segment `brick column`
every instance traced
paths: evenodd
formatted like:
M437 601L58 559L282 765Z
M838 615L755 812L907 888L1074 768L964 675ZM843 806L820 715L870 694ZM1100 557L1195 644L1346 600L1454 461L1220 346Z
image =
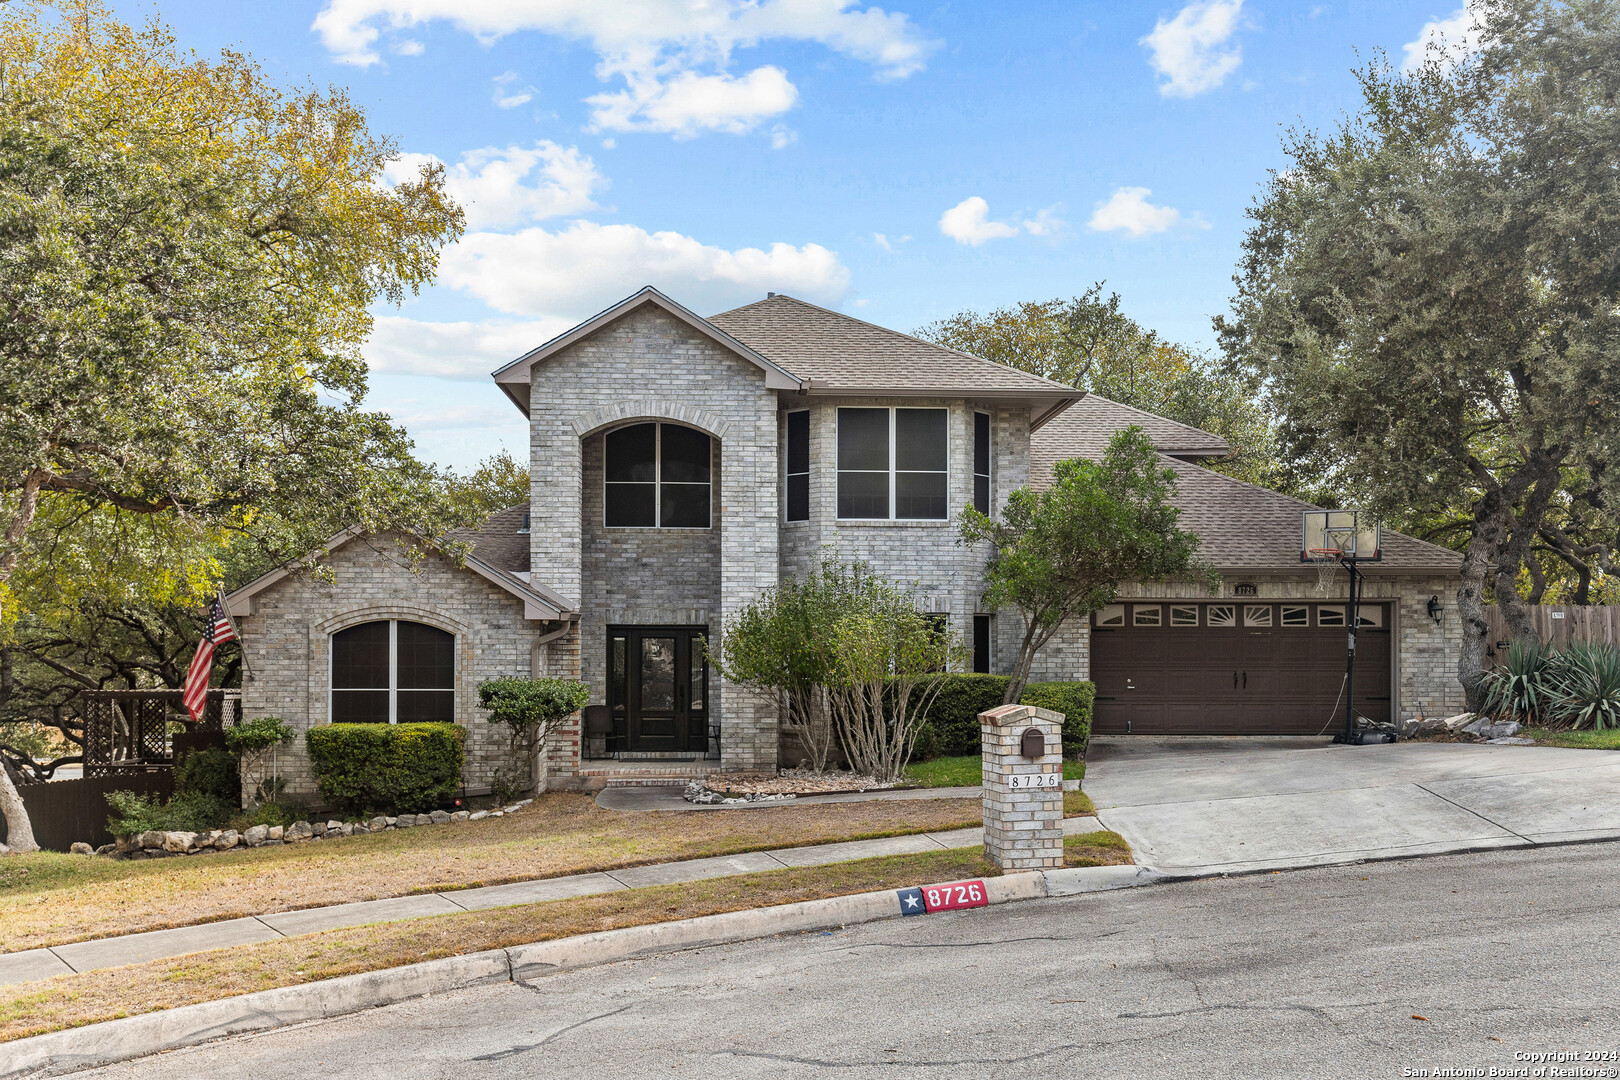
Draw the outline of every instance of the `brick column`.
M1027 705L1004 705L979 714L982 732L983 816L984 852L989 859L1006 871L1050 869L1063 866L1063 811L1061 734L1064 714ZM1023 742L1025 732L1032 729L1040 733L1042 754L1032 757L1025 756Z

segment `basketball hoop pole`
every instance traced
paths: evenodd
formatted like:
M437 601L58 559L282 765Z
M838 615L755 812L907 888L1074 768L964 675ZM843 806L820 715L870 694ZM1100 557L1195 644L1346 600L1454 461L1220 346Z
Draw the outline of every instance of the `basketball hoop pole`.
M1357 637L1359 625L1359 586L1360 576L1356 557L1353 553L1340 558L1348 573L1349 581L1347 644L1347 661L1345 685L1346 699L1344 729L1333 741L1353 745L1359 743L1353 703L1354 677Z

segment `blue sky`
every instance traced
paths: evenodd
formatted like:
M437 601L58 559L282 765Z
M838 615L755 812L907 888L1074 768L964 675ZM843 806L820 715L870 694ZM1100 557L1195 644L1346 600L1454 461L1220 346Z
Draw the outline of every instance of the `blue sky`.
M491 369L649 282L704 315L782 291L905 331L960 310L1077 293L1104 278L1133 317L1177 341L1209 347L1211 317L1225 310L1248 207L1269 169L1281 166L1280 135L1287 125L1327 126L1358 103L1350 68L1380 48L1401 62L1413 43L1466 31L1468 16L1448 1L1391 2L971 3L866 5L863 0L280 0L273 3L166 0L157 8L189 49L245 48L278 80L346 86L377 130L397 137L409 173L428 155L445 163L470 216L467 235L443 256L439 282L401 309L384 309L366 353L373 370L370 403L404 422L425 458L461 469L504 447L524 457L524 421L487 378ZM117 4L132 20L155 10L149 3Z

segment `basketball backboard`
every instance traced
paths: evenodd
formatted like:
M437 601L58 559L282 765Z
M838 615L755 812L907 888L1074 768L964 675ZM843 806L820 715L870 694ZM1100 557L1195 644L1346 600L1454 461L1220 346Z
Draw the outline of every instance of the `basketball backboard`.
M1342 553L1343 558L1361 562L1376 561L1381 558L1379 526L1370 511L1353 510L1308 510L1303 513L1301 562L1313 562L1313 552L1336 549Z

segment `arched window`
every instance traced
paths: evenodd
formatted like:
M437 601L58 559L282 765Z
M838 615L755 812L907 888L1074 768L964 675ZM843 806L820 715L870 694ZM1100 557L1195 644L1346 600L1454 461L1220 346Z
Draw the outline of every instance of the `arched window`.
M701 431L671 423L644 423L611 431L604 438L604 525L608 527L711 528L711 439Z
M454 722L454 635L431 626L402 620L382 620L353 626L331 635L331 718L332 722L363 723Z

